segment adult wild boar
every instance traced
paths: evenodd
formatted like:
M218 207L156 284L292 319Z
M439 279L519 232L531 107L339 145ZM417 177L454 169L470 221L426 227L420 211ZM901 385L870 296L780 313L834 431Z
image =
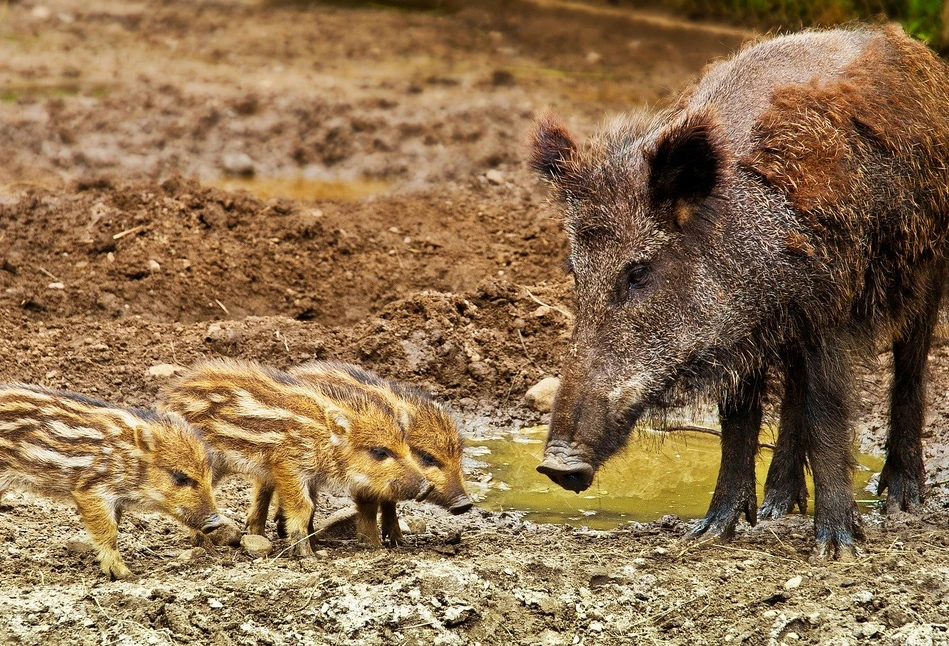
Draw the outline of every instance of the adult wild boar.
M532 142L532 167L551 181L562 204L571 246L569 261L576 283L576 322L540 471L565 488L581 491L590 486L597 468L622 446L638 419L697 393L717 396L722 430L722 464L709 511L692 533L730 536L742 513L754 525L757 504L753 463L768 380L783 384L778 442L760 515L774 518L806 504L805 463L815 476L816 556L851 557L861 526L852 491L852 357L892 343L893 366L888 453L879 488L889 490L887 509L908 509L922 501L924 478L921 441L926 360L942 292L949 226L949 67L897 27L857 27L788 35L752 44L732 58L715 65L669 109L657 115L618 118L587 145L578 149L564 128L548 117L538 123Z

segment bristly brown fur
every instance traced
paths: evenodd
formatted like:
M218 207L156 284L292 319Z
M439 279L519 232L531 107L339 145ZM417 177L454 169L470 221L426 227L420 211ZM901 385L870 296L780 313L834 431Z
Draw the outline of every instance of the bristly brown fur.
M588 487L596 468L623 444L635 420L699 392L717 393L723 429L723 464L711 509L696 531L729 536L740 514L754 522L754 471L749 466L770 381L781 381L781 431L760 514L773 518L805 504L804 465L814 471L818 553L852 555L860 524L850 487L853 467L849 444L853 389L850 368L853 359L872 354L880 343L892 344L894 364L888 456L881 480L889 509L908 509L922 501L924 480L921 435L926 356L943 292L949 258L949 66L896 26L853 26L761 39L711 67L671 108L650 118L615 124L571 154L569 166L546 166L563 206L578 294L576 326L552 420L543 471L568 488ZM546 160L554 148L538 138L534 155Z
M220 522L211 491L211 477L207 446L197 433L177 415L158 415L150 411L116 408L84 396L33 386L14 384L0 386L0 498L6 489L24 489L45 497L74 500L95 544L103 573L115 578L125 578L131 574L117 550L118 521L124 508L164 512L198 532Z

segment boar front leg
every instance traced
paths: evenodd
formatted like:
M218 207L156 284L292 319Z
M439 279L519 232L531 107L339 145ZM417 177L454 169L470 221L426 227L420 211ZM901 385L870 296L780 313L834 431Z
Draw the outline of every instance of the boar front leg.
M380 502L382 541L391 547L405 545L406 541L400 528L396 510L396 502L392 500L384 500Z
M808 494L804 471L805 467L808 430L805 409L806 381L801 377L807 369L802 354L795 352L785 358L786 379L784 397L781 406L778 438L765 484L765 497L758 514L758 519L776 519L792 512L796 505L802 513L806 513Z
M246 524L248 533L261 536L265 536L265 528L270 505L274 490L273 486L259 481L255 481L253 487L251 498L251 505L247 515Z
M126 566L117 549L118 521L116 510L109 508L101 497L88 491L79 490L73 492L72 495L96 548L101 570L107 575L114 579L123 579L129 577L132 573Z
M925 477L921 440L925 405L925 374L932 333L936 323L941 295L941 285L938 279L942 276L941 268L931 277L924 310L910 328L893 345L894 371L891 389L890 426L887 442L887 458L879 480L878 495L887 489L886 512L910 511L923 501Z
M382 547L382 543L377 520L377 515L379 507L379 501L375 499L356 497L355 501L357 509L356 527L357 533L357 539L360 544L375 548Z
M856 556L855 540L863 537L860 518L853 495L853 472L855 463L852 453L853 434L849 418L849 389L852 382L847 358L841 350L828 347L811 348L804 356L804 370L801 376L804 392L801 411L802 423L806 429L807 458L812 470L815 486L815 525L816 545L814 557L820 559L835 557L841 560L848 560Z
M695 537L707 534L727 539L733 536L738 519L743 514L750 524L755 525L757 505L754 464L758 446L758 437L762 416L765 385L765 375L763 370L757 370L741 380L734 390L722 397L719 403L719 409L722 432L721 440L722 454L718 479L707 515L688 535Z

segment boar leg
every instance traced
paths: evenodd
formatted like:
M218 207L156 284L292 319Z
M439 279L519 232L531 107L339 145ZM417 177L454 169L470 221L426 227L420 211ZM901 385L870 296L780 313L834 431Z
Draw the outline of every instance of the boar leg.
M804 359L799 353L786 358L786 380L784 396L781 407L778 438L766 480L764 501L758 513L759 519L776 519L792 512L796 505L802 513L806 513L808 494L804 472L806 460L807 419L804 414L805 382L799 378L805 369Z
M728 539L733 535L739 517L743 514L750 524L755 525L757 504L754 465L762 414L765 385L764 370L757 370L741 380L734 391L722 397L719 403L719 410L722 433L721 440L722 452L721 463L717 482L707 514L690 533L691 538L707 534Z
M247 515L246 524L248 533L256 535L265 536L265 528L271 500L274 490L273 486L259 481L255 481L251 497L251 505Z
M936 273L930 281L925 308L919 317L903 335L893 343L894 372L891 390L890 427L887 442L887 458L879 480L877 495L888 489L886 512L909 511L922 502L924 495L925 474L921 441L925 400L925 374L932 333L937 319L941 290L936 278L941 277L942 271Z
M96 548L101 570L107 575L114 579L123 579L129 577L132 573L126 566L117 548L118 524L115 510L108 508L100 496L87 491L73 491L72 495Z
M377 519L379 504L378 500L358 497L355 500L357 511L356 527L357 531L357 539L359 543L374 548L382 546Z
M396 510L396 502L391 500L384 500L380 501L382 541L391 547L405 545L406 541L400 528Z
M848 391L851 381L847 358L842 351L826 347L811 349L804 358L803 384L804 396L800 414L806 429L807 458L813 474L815 486L814 495L816 544L814 558L821 559L835 556L841 560L849 560L856 556L855 539L863 537L859 514L853 494L853 472L855 463L852 453L853 432L849 422L849 400Z
M308 532L314 508L308 487L302 485L297 475L284 469L278 468L274 470L275 489L285 516L285 524L288 536L291 543L291 553L296 556L313 556Z

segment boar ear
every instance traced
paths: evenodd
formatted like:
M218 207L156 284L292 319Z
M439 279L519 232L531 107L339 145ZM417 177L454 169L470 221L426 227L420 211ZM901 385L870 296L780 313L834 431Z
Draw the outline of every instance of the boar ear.
M708 115L696 115L676 124L660 135L654 149L648 159L650 168L649 186L652 198L657 204L671 204L673 209L673 221L681 229L693 216L697 207L713 193L718 182L723 164L721 145L716 135L713 122Z
M396 408L396 413L399 426L403 433L407 433L408 432L412 422L411 410L405 404L400 402Z
M330 431L330 441L333 445L338 446L345 444L348 440L348 436L352 426L351 421L349 417L344 410L336 407L330 407L325 410L327 423Z
M530 158L529 162L532 169L546 179L556 181L564 176L569 168L571 160L576 150L576 146L564 126L548 112L535 122L533 131L530 138Z
M135 444L138 449L146 453L150 453L154 451L154 438L152 432L149 428L142 426L137 426L133 432Z

